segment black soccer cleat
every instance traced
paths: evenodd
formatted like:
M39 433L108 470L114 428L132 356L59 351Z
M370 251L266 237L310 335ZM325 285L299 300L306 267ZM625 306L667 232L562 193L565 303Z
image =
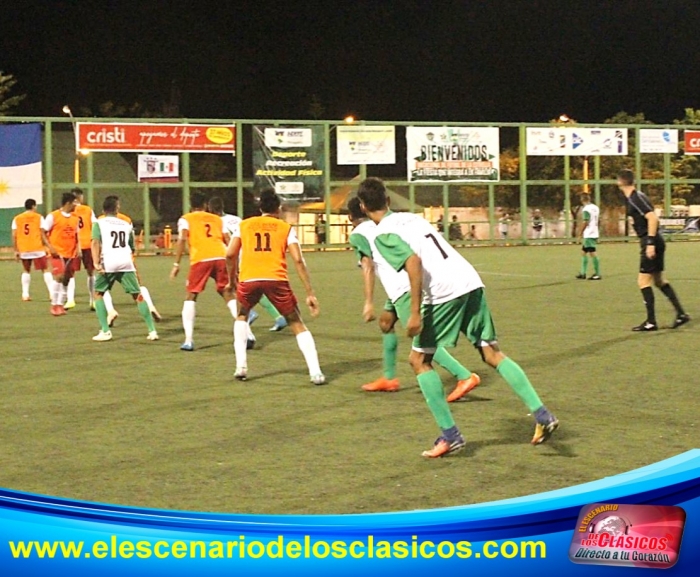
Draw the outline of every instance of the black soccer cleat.
M679 328L681 326L689 322L690 322L691 318L687 314L683 313L685 314L678 315L674 321L671 327L673 329Z
M586 280L586 278L587 278L585 274L578 274L575 278L579 280Z
M632 331L637 332L647 332L658 331L658 324L650 322L646 321L639 325L632 328Z

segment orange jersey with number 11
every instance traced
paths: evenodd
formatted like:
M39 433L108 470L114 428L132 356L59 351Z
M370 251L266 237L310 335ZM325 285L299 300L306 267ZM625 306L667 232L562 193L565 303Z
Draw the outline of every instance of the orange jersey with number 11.
M288 281L288 277L286 256L289 236L292 229L291 225L277 218L266 216L248 218L240 223L241 255L239 275L239 281L260 280Z
M221 217L205 211L195 211L182 216L179 225L179 231L188 230L188 238L190 253L190 265L209 260L226 259L226 248L224 244L223 223Z

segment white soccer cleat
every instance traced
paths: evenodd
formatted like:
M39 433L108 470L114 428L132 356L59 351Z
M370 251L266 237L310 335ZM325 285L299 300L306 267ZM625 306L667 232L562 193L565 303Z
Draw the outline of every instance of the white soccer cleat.
M113 326L114 322L119 315L117 311L113 310L108 312L108 316L107 318L108 322L108 326L111 328Z
M247 367L237 367L234 376L236 380L245 381L247 380Z
M310 378L311 383L315 385L322 385L326 384L326 380L325 376L321 373L320 373L316 375L312 375Z
M159 340L159 336L157 332L155 331L150 331L147 337L148 342L149 341L155 341Z
M111 331L107 331L107 332L100 331L97 335L92 338L93 341L98 342L104 342L112 340L112 335Z

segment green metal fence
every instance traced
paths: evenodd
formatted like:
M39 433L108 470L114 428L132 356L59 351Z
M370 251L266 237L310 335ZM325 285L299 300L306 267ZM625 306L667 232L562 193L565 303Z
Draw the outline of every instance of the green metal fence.
M642 154L638 146L640 130L650 128L697 129L693 126L675 125L576 124L580 127L626 128L629 132L629 154L622 157L594 156L587 160L592 168L590 178L583 178L581 158L565 156L544 160L526 155L526 128L553 125L527 123L397 122L361 121L359 125L392 125L396 127L396 164L346 167L336 164L334 130L344 121L197 119L80 118L74 120L87 122L217 124L236 125L236 155L214 155L221 159L220 169L199 172L216 175L213 179L198 179L193 173L202 156L182 152L180 183L137 184L134 168L136 153L97 152L79 156L72 144L72 120L64 117L0 117L0 122L11 123L37 122L42 124L44 140L44 213L56 208L61 192L76 186L72 172L76 153L80 169L79 186L86 191L87 202L97 210L106 193L127 194L131 200L125 211L132 211L135 223L149 244L165 224L175 225L176 214L188 211L190 192L200 189L223 196L230 211L244 215L253 186L252 140L253 125L282 126L322 126L325 137L323 151L325 163L322 214L328 244L339 245L346 243L348 228L342 208L332 207L332 196L337 189L352 187L368 175L381 177L409 211L422 212L454 243L521 243L571 240L577 228L575 211L578 194L588 186L595 203L602 207L603 236L616 239L627 234L621 198L615 187L615 173L622 167L634 169L640 188L648 191L665 216L671 216L675 188L683 187L686 198L695 199L700 188L700 170L690 163L683 174L674 173L673 165L683 154ZM489 183L408 182L406 172L406 146L402 131L408 126L495 127L500 129L501 152L510 156L512 171L502 171L502 181ZM297 227L305 231L303 244L316 245L313 221L297 215ZM543 233L537 234L532 223L534 209L543 212ZM113 166L122 163L118 180L103 157L113 157ZM549 172L542 177L543 161ZM124 171L124 162L132 168L131 172Z

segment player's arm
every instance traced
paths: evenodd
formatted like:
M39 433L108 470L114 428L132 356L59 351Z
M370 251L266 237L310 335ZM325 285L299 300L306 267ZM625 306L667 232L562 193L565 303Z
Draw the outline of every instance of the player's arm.
M178 223L178 240L176 246L175 262L173 264L170 274L170 280L174 279L178 275L181 261L185 248L186 242L188 241L189 235L188 224L186 220L181 218Z
M13 249L15 253L15 259L19 262L20 258L20 254L17 242L17 226L16 221L17 220L13 219L11 227L12 231L12 243Z
M354 249L360 263L363 276L363 283L365 300L363 310L363 318L367 323L375 320L376 316L374 310L374 291L376 280L374 262L371 256L371 247L367 238L358 233L352 233L349 238L349 242Z
M229 280L227 287L229 289L233 289L236 285L237 271L240 253L242 245L240 236L234 233L229 242L226 253L226 264Z
M647 258L651 259L655 258L656 254L654 239L658 232L659 220L651 205L642 198L642 205L640 208L635 201L631 204L647 219L647 237L643 240L646 244L646 254Z
M579 237L583 238L584 233L589 223L590 219L590 214L589 212L584 210L583 213L583 225L581 229Z
M307 295L306 299L306 303L310 311L312 316L317 317L320 311L318 301L315 295L311 284L309 272L302 254L301 248L296 237L295 231L291 228L288 241L288 249L294 263L296 269Z
M50 242L49 237L50 232L53 227L53 215L49 214L45 219L42 228L42 240L52 256L57 258L58 254L56 250Z
M102 274L104 271L101 258L102 247L101 236L101 230L99 225L96 221L92 226L91 239L91 250L95 271Z
M396 271L405 270L409 277L411 301L411 313L406 326L408 336L412 337L417 335L421 332L422 326L421 314L423 269L421 260L410 247L408 243L395 233L378 235L375 241L375 245L380 253Z

